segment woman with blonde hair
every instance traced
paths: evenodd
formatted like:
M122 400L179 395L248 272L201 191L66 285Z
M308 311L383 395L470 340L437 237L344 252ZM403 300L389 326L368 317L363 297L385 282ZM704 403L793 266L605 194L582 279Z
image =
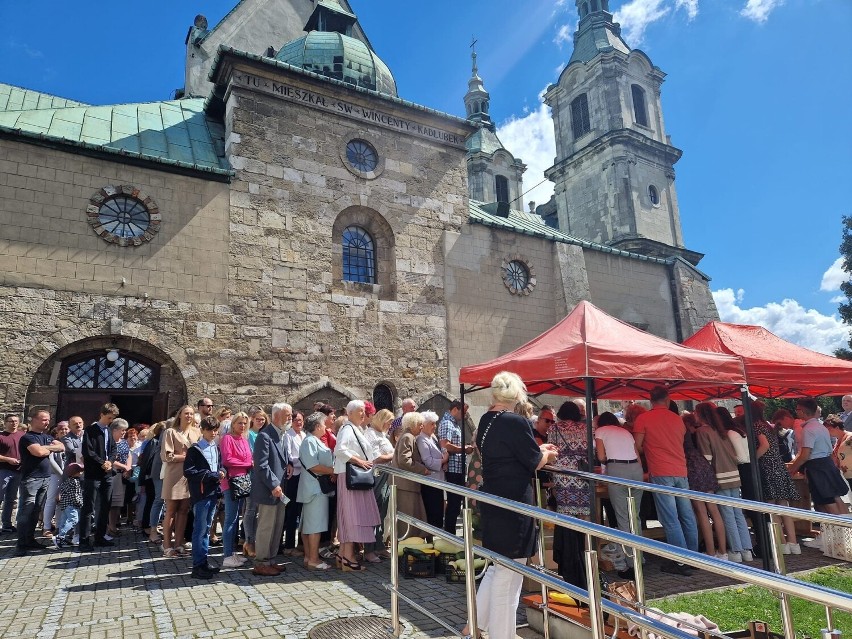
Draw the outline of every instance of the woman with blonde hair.
M513 373L501 372L494 377L491 384L493 404L480 420L476 441L483 462L483 477L482 492L532 505L534 497L531 481L536 471L556 459L556 448L550 444L537 445L528 420L513 412L517 404L527 400L526 389L520 377ZM480 629L487 632L490 639L515 639L516 613L523 581L522 575L506 568L492 565L487 569L477 593L478 622ZM484 548L525 563L535 552L536 532L534 521L529 517L487 504L480 503ZM466 627L462 635L472 634Z
M161 457L163 464L163 478L162 495L166 505L166 511L163 528L163 551L165 557L173 558L187 554L185 535L190 503L190 496L187 481L183 474L183 465L189 447L201 440L201 431L195 424L195 412L192 406L186 404L178 412L174 425L166 430L161 439Z
M387 409L380 409L372 418L364 433L365 439L373 446L374 464L385 464L390 463L393 457L394 447L387 438L386 434L394 418L393 413ZM387 473L377 472L374 490L380 516L380 523L376 530L376 539L374 543L365 545L365 560L375 562L382 558L389 558L389 554L384 544L384 524L387 513L390 492L389 487L389 477Z
M420 435L425 420L422 414L417 412L405 413L402 419L401 425L397 431L399 436L395 448L391 466L420 475L428 476L431 472L424 464L415 439ZM411 480L396 476L395 481L397 492L397 510L425 522L427 517L421 494L421 485ZM407 528L409 532L408 536L417 536L421 534L420 530L412 526ZM404 524L397 522L398 533L402 534L406 529Z

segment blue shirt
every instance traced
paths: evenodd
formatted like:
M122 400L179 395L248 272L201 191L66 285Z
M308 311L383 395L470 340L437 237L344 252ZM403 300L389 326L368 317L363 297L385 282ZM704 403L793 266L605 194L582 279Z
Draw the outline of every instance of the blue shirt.
M218 472L219 469L218 464L217 446L215 442L216 441L208 442L203 438L196 443L198 447L207 461L212 472Z
M803 448L810 448L811 452L810 459L818 459L831 456L832 452L831 439L827 428L820 423L818 419L812 418L805 422L802 426L802 444Z

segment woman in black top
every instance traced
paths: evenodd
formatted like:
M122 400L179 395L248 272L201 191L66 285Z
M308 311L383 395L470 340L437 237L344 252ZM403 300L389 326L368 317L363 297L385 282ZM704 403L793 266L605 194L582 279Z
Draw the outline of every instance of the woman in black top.
M529 421L512 412L518 402L526 400L526 389L520 378L513 373L501 372L492 381L493 406L480 420L476 441L483 463L483 477L482 492L532 505L534 496L531 480L538 469L555 460L556 450L552 444L537 445ZM499 566L490 566L486 572L477 594L478 623L481 630L488 632L490 639L515 639L515 618L522 585L522 575ZM515 560L524 562L535 553L536 531L533 519L501 508L480 502L484 547ZM465 628L462 634L469 634Z

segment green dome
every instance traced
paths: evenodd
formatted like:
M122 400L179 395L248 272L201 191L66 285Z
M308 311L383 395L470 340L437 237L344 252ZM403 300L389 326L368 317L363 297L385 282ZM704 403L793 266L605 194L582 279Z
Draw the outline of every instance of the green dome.
M388 67L366 44L352 37L335 32L321 31L312 31L306 35L283 46L275 59L303 69L356 86L397 97L396 83Z

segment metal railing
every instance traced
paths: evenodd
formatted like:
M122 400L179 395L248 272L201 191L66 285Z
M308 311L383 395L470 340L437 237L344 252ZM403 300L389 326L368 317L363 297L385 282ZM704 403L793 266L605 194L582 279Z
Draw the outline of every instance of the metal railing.
M391 525L391 582L388 587L391 597L391 632L398 637L402 631L399 612L400 598L457 636L464 635L400 591L397 520L407 523L430 535L460 542L457 536L398 511L395 478L399 477L462 496L464 500L462 541L465 555L465 585L468 629L477 629L474 558L478 555L541 584L545 639L549 639L549 621L548 590L562 592L589 605L592 639L605 639L603 614L607 613L636 625L645 637L648 632L676 639L686 639L694 636L646 615L642 552L649 552L665 559L730 577L732 563L641 536L638 526L638 507L631 491L639 489L765 513L772 518L770 542L777 573L738 563L736 577L741 582L767 588L779 595L784 639L796 639L789 598L796 597L825 606L828 631L833 631L833 610L852 612L852 595L822 586L807 583L785 575L780 517L789 516L852 528L851 519L820 513L806 513L799 509L703 493L583 472L547 467L549 472L561 472L592 481L625 485L629 491L631 533L552 512L544 509L382 465L376 468L391 476L389 510ZM541 566L528 566L474 544L471 500L507 509L537 520L580 532L586 536L585 562L587 581L585 590L558 578ZM638 612L618 602L601 598L598 561L594 539L602 539L633 549ZM544 542L539 534L539 556L544 562Z

